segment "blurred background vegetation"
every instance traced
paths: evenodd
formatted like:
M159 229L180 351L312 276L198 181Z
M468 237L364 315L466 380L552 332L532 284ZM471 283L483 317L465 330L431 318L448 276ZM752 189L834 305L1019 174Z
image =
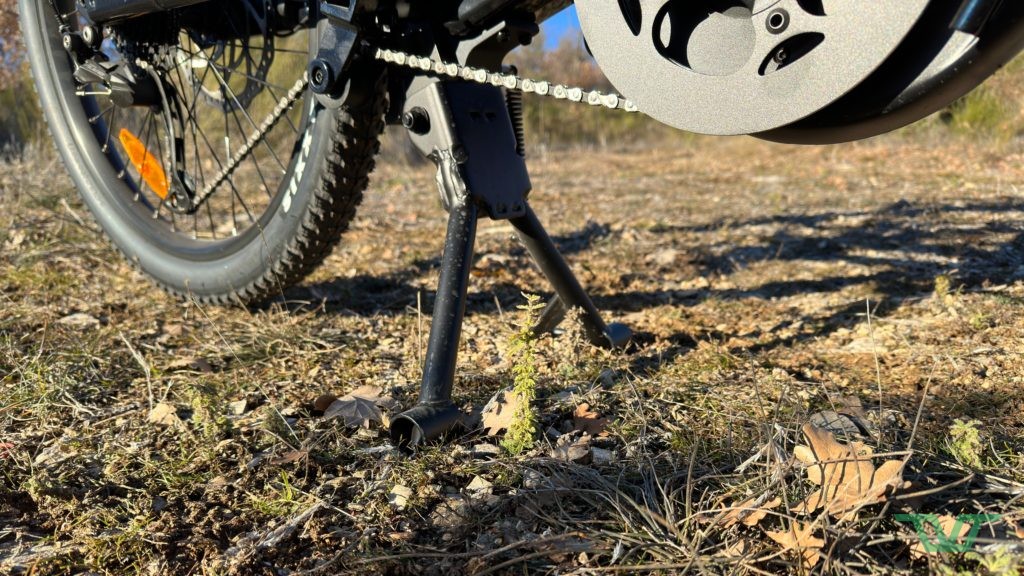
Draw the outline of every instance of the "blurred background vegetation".
M20 31L18 26L15 0L0 0L0 149L7 151L19 150L40 137L43 129L39 107L31 86L31 82L20 39Z
M626 149L641 146L678 144L692 141L693 136L666 127L641 115L629 115L548 99L528 98L526 107L528 140L533 154L553 149L578 148ZM907 129L902 133L918 138L955 136L999 142L1018 141L1024 134L1024 115L1020 104L1024 89L1024 59L1020 58L981 87L940 114ZM21 44L16 11L16 0L0 0L0 147L8 153L16 153L43 136L45 131ZM611 90L611 86L587 53L578 34L568 34L554 45L538 37L531 45L516 51L510 59L525 76L584 87Z

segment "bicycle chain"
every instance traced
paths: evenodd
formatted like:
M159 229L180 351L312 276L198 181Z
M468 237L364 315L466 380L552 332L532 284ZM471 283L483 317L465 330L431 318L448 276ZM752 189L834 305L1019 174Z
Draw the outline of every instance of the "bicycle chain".
M453 63L447 63L427 57L421 57L398 51L378 48L374 56L376 60L419 71L450 78L455 78L482 84L487 84L521 92L599 107L619 110L630 113L635 113L639 111L635 103L614 93L607 94L596 90L586 90L581 88L523 78L511 73L500 73Z
M375 59L382 62L444 77L453 78L561 100L633 113L639 112L637 106L631 101L613 93L608 94L595 90L585 90L581 88L524 78L512 73L500 73L454 63L447 63L398 51L378 48L374 55ZM225 182L303 94L308 86L308 77L304 74L280 100L273 110L217 175L192 201L189 211L194 212Z

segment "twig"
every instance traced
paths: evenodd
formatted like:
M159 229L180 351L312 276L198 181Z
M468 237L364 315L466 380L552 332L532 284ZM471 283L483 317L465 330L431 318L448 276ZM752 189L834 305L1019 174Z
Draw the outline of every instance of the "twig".
M135 360L139 364L143 371L146 378L149 408L152 411L154 404L152 381L152 374L150 366L142 356L132 345L124 335L125 334L119 332L119 337L124 343Z

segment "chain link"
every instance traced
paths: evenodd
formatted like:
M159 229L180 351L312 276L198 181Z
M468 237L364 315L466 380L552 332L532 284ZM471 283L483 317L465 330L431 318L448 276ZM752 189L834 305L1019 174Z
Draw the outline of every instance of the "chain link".
M453 63L448 63L389 49L376 49L375 59L390 64L440 76L496 86L531 94L632 113L638 112L637 106L631 101L613 93L606 94L596 90L586 90L581 88L523 78L513 74L500 73Z

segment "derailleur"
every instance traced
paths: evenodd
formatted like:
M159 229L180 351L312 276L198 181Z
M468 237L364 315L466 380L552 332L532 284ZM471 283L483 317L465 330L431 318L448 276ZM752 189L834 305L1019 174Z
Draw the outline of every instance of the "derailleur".
M195 186L183 165L183 116L177 99L173 97L174 87L162 79L160 74L144 61L133 64L124 61L111 62L99 52L76 64L73 75L77 86L76 94L80 96L105 96L115 106L120 108L147 107L153 110L165 126L165 132L168 136L167 158L155 159L135 135L123 129L117 136L125 150L129 161L138 169L143 179L160 198L162 203L177 213L187 214L194 211ZM162 168L165 161L172 169L168 175ZM160 167L159 171L152 167L153 159ZM151 180L152 172L160 172L159 176ZM146 166L148 162L150 166L147 173Z
M142 75L137 66L132 66L124 61L115 62L107 61L101 54L85 60L76 67L74 77L79 88L79 95L93 94L106 96L118 107L149 106L162 106L159 83L151 74ZM91 85L104 87L102 91L87 92L85 88Z

